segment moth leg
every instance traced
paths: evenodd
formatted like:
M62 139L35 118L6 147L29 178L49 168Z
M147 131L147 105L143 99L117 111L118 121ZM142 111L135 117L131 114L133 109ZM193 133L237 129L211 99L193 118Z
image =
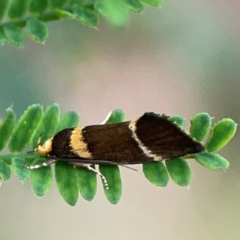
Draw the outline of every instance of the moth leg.
M24 166L28 169L38 169L39 168L48 166L56 162L58 160L56 159L50 159L46 160L46 161L39 164L31 165L26 165Z
M91 171L98 175L101 179L103 183L105 188L108 190L109 188L109 186L105 177L102 173L94 168L90 165L89 164L85 164L77 162L68 162L71 164L77 167L82 167L86 168Z

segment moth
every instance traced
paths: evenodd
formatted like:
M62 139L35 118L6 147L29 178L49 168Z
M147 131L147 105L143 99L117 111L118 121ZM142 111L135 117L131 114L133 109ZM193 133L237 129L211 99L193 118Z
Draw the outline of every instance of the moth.
M191 154L198 153L204 151L202 144L196 141L174 123L169 120L168 116L156 114L151 112L146 112L139 118L135 120L112 124L86 126L82 128L78 127L65 129L59 132L54 136L46 140L43 146L39 143L35 151L48 159L41 164L28 166L26 167L30 169L35 169L43 166L47 166L59 160L66 161L75 166L81 166L87 168L100 176L105 184L106 188L108 188L107 182L105 178L99 171L92 167L93 164L108 164L123 165L140 164L158 161L162 161Z

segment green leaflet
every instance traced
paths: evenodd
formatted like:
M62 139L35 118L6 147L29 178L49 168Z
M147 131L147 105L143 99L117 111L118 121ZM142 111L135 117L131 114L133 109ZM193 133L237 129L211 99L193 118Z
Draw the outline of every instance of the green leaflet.
M32 135L42 116L42 111L43 111L41 106L37 104L32 104L34 105L29 106L25 112L23 114L19 120L14 130L9 143L9 150L13 153L17 153L22 151L25 147L29 141Z
M49 192L52 182L52 173L51 166L46 166L48 167L43 167L36 169L32 169L31 172L31 180L32 188L34 192L37 196L42 196ZM47 159L41 158L37 158L39 159L35 159L32 164L35 165L35 164L39 164L45 161Z
M52 104L54 105L48 105L46 109L41 120L35 130L31 138L30 143L31 148L34 149L37 145L39 138L41 139L41 143L43 144L47 139L53 136L54 130L56 126L58 123L60 115L60 110L57 104Z
M78 189L80 193L84 199L90 201L95 197L97 189L97 178L96 173L93 172L83 167L77 167L76 169L77 179L77 183Z
M229 162L224 158L218 154L210 153L204 153L206 152L202 153L194 154L194 157L198 163L199 163L203 166L209 169L214 170L218 170L227 169L229 166Z
M26 163L24 158L16 156L17 157L12 157L12 170L14 174L19 180L23 181L27 179L30 175L30 170L25 167L25 165Z
M4 45L8 40L7 39L4 35L3 32L3 30L0 26L0 46Z
M182 129L186 128L185 127L185 119L183 117L176 115L174 116L172 116L168 118L169 120L177 125Z
M104 191L107 198L109 202L113 204L117 204L121 197L122 191L122 184L120 174L119 167L115 165L100 165L99 168L100 171L106 179L109 187L109 189L105 189L107 188L103 185Z
M28 1L26 0L13 0L11 3L11 4L8 10L8 17L11 19L16 20L22 18L25 13L26 13L27 9Z
M212 130L212 135L210 139L206 145L206 151L211 152L217 151L224 147L233 137L235 134L237 129L237 125L233 120L229 118L226 118L219 121L219 122L215 124Z
M22 28L18 27L12 23L10 23L3 26L3 30L4 34L9 41L14 45L18 47L24 46L23 45L25 41L25 37L23 33Z
M16 121L16 116L14 112L11 108L7 108L6 111L6 113L0 124L0 150L2 150L6 144L11 135L15 125Z
M164 0L141 0L141 1L153 6L158 7L162 6L162 5L164 2Z
M67 0L49 0L50 4L50 7L54 9L59 9L64 8L62 7L66 4Z
M118 109L112 111L107 115L106 119L101 123L104 124L111 124L115 123L124 122L125 120L125 114L122 110Z
M41 21L37 18L30 18L27 22L26 26L30 37L34 40L38 42L45 42L49 35L49 31L47 25L42 21Z
M89 27L93 27L93 28L97 27L98 22L98 18L94 11L88 8L84 7L79 7L75 9L74 9L73 13L77 16L74 17L80 21L80 22Z
M120 1L112 0L95 0L94 7L94 8L112 24L120 27L125 26L128 21L128 15L126 9L122 6Z
M57 9L55 11L59 18L63 18L74 19L76 18L76 14L74 14L71 12L63 10Z
M1 182L1 181L5 181L9 179L11 175L11 170L9 165L5 163L1 158L0 161L0 184Z
M48 5L48 0L40 0L42 1L36 0L30 0L28 8L28 11L33 15L37 16L41 14L47 9Z
M1 0L0 3L0 21L2 19L5 13L6 7L7 9L8 1L9 0Z
M162 162L151 162L153 163L149 163L143 164L143 171L146 178L152 183L157 186L166 187L168 183L169 179L168 173L166 169L166 168Z
M138 0L122 0L122 2L123 6L130 10L135 12L139 12L143 11L144 7Z
M63 198L69 205L74 206L77 202L78 198L78 194L77 181L76 172L74 166L73 166L66 162L60 161L58 161L55 165L55 176L58 189L60 193Z
M204 140L209 133L211 126L211 118L209 114L207 113L197 113L191 120L191 126L190 130L191 136L195 139L200 142Z
M61 116L61 117L55 129L54 128L54 132L53 136L54 135L64 129L69 128L73 128L78 126L79 124L79 118L78 114L74 111L70 111L68 112Z
M87 3L88 0L69 0L69 4L74 7L82 6L86 3Z
M191 180L191 170L186 160L180 157L181 158L176 158L169 160L165 161L166 167L173 181L180 186L188 186Z

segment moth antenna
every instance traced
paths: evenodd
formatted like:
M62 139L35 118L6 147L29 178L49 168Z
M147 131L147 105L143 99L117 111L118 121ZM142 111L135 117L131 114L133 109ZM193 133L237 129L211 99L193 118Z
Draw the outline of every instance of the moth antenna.
M36 148L32 151L27 152L27 153L36 152L41 142L41 140L42 134L39 135L41 136L39 136Z
M39 146L41 142L41 139L42 135L41 133L38 139L37 146Z
M138 171L138 170L132 167L128 166L127 165L114 162L110 161L98 160L85 160L87 159L81 160L82 163L79 162L79 159L75 158L68 158L67 161L72 162L70 163L77 166L78 165L80 166L82 164L103 164L116 165L121 166L127 168L131 170ZM49 157L57 159L59 159L59 157L51 156L49 156Z
M122 167L124 167L131 170L135 171L139 171L135 168L133 168L126 165L120 164L116 164Z
M31 151L27 151L27 154L34 153L36 151L32 150Z

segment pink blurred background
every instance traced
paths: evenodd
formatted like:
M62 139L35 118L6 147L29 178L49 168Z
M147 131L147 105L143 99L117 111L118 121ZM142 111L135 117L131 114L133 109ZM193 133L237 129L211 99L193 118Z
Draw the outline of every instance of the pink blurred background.
M147 6L142 14L131 14L131 20L128 26L119 29L109 25L102 19L97 30L89 29L73 21L53 22L49 24L50 37L44 46L28 40L24 48L19 50L11 46L0 47L0 107L3 117L5 108L13 104L18 116L32 103L41 103L45 105L58 102L63 113L74 109L81 116L81 125L100 123L112 109L120 108L125 111L128 119L135 119L146 111L152 111L169 115L180 115L186 118L188 129L190 117L199 112L207 112L214 117L214 123L225 117L233 118L236 122L240 122L239 105L240 83L240 1L189 1L174 0L165 2L161 10ZM22 184L14 177L2 185L0 192L0 239L37 240L48 239L69 240L86 239L143 240L148 239L181 240L203 239L212 240L240 240L240 168L238 151L240 138L238 133L231 143L219 153L232 163L226 172L207 170L192 160L188 161L192 168L193 178L189 188L179 187L172 182L165 188L156 187L146 180L139 165L137 173L121 167L123 193L122 198L116 206L112 206L105 198L100 182L97 195L91 203L87 202L80 197L76 207L69 207L59 195L54 182L49 194L41 198L36 197L31 190L29 181Z

